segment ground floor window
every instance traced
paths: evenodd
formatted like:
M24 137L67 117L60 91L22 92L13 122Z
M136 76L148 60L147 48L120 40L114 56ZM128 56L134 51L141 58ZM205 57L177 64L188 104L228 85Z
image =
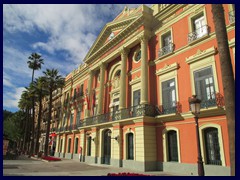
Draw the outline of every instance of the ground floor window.
M71 145L71 138L69 138L68 143L68 151L66 152L70 153Z
M90 135L88 138L87 149L87 156L91 156L91 143L92 139Z
M177 132L173 130L169 130L171 131L168 131L167 135L168 139L168 161L174 161L178 162L178 152L177 137Z
M127 136L127 150L128 154L127 155L127 159L132 160L134 159L134 145L133 136L134 138L133 133L128 133Z
M74 153L77 154L78 152L78 138L76 138L75 141L74 145L75 143L75 146Z
M218 129L216 128L211 127L204 130L205 150L206 154L206 160L207 160L206 164L218 165L222 165L220 151L219 141L218 136Z

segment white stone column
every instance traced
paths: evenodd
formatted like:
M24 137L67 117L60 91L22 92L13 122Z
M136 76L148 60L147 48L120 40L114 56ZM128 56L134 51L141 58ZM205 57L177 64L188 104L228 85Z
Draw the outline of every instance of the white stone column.
M91 109L91 101L90 101L91 99L92 89L93 75L93 71L90 70L89 73L88 88L88 95L87 93L88 96L90 105L89 105ZM85 118L90 117L90 110L88 110L87 106L85 110L86 111L85 116Z
M140 104L147 104L149 103L148 94L148 55L147 48L148 38L144 35L143 34L140 38L141 42L141 100Z
M120 95L119 108L120 110L126 108L126 83L127 75L126 77L127 65L127 57L129 50L130 49L122 48L120 52L121 52L121 67L120 84Z
M103 106L104 92L104 88L105 76L106 64L102 63L100 65L100 88L98 96L98 105L97 114L102 114L103 110Z
M112 146L111 144L112 148L112 158L111 156L112 160L111 163L113 166L120 167L120 162L122 159L122 131L121 127L119 123L115 123L117 124L113 124L112 138L113 138L117 137L117 141L116 139L111 139L112 141L111 140Z

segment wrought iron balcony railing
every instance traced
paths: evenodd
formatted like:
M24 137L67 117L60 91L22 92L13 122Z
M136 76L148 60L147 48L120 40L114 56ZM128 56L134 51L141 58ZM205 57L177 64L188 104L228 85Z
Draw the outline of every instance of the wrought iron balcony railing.
M174 113L178 114L176 113L181 113L182 111L182 105L178 102L172 102L172 104L169 104L161 105L157 107L158 113L160 115L170 114Z
M209 34L209 29L207 25L203 26L202 27L195 30L195 31L188 34L188 42L190 43L196 40L197 39L198 39L204 36Z
M112 112L99 115L91 117L86 118L78 121L77 126L78 127L88 126L90 125L99 124L112 121L116 121L129 118L143 116L149 116L153 117L158 114L157 113L156 107L152 105L137 105L139 106L134 106L124 109Z
M231 23L235 23L235 11L230 11L229 14L229 22Z
M166 46L161 48L158 53L159 57L161 57L168 54L173 52L174 48L174 44L172 43L170 43Z

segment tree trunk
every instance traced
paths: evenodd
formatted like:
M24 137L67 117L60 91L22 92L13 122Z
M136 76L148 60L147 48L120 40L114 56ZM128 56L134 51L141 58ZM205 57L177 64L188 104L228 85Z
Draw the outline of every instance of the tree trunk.
M228 131L229 138L230 154L231 176L235 176L235 85L231 60L229 49L228 40L224 15L224 10L222 4L212 4L212 11L215 28L217 41L218 45L218 49L220 60L222 76L222 81L225 101L226 115L227 119Z
M36 144L35 147L35 153L36 155L39 151L39 144L40 130L41 117L42 113L42 96L40 92L39 97L39 111L38 115L37 130Z
M52 89L50 89L49 106L49 112L47 122L47 130L46 134L45 145L44 152L45 156L48 156L49 139L50 127L51 116L52 102Z

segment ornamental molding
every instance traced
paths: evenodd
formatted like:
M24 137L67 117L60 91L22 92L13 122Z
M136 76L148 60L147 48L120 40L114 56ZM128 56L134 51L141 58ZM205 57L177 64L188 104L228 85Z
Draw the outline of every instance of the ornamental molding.
M196 53L197 54L195 54L191 56L186 58L186 63L190 64L200 60L209 56L216 54L217 52L216 48L214 46L210 48L202 51L203 50L198 49Z
M129 83L131 85L137 84L137 83L141 82L141 78L140 77L136 75Z
M171 71L176 70L179 68L179 64L175 62L175 63L169 65L165 64L163 68L159 69L156 73L156 75L159 75L157 76L162 75Z
M229 45L230 49L231 48L235 47L235 38L232 39L228 41Z

